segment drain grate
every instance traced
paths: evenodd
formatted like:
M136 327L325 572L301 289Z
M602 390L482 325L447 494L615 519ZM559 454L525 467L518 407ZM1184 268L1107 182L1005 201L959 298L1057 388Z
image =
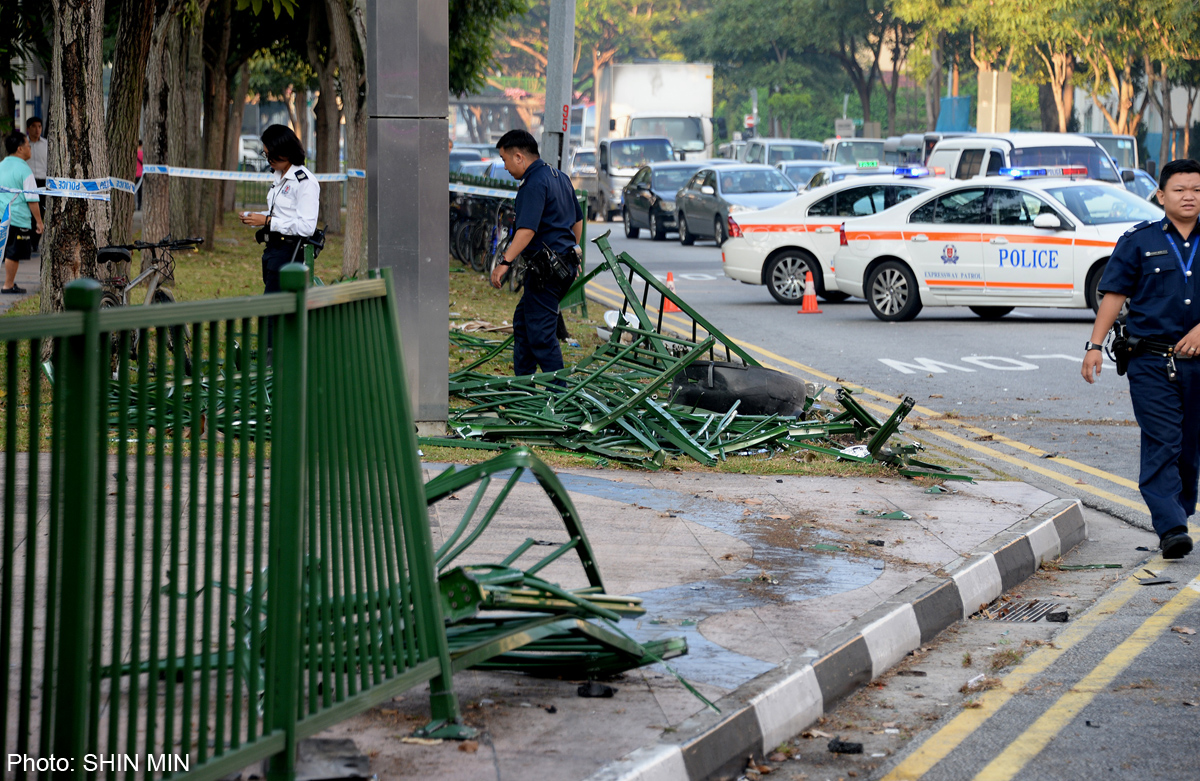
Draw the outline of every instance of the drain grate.
M986 606L975 614L971 618L998 621L1008 621L1035 622L1040 620L1047 614L1061 607L1061 604L1034 599L1025 601L1014 601L1003 604Z

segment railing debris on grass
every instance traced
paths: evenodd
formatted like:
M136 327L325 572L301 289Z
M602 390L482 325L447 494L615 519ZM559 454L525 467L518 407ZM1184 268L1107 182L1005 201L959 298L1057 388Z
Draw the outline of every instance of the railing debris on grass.
M917 442L892 443L915 402L908 397L882 422L855 399L848 388L837 389L835 398L841 410L827 409L819 401L826 388L814 389L797 408L770 414L740 414L737 399L715 411L678 403L679 394L706 372L735 365L762 368L759 363L627 254L615 255L605 235L594 240L604 260L575 283L568 295L578 294L598 274L610 273L625 299L609 339L582 361L557 372L502 378L476 369L509 353L513 337L497 342L458 333L452 340L456 346L478 352L477 357L450 377L450 394L465 403L451 405L451 426L458 438L421 438L421 444L501 450L519 443L562 450L654 468L663 467L667 455L685 455L708 467L734 453L812 451L852 462L890 464L904 476L970 479L915 456L923 449ZM672 301L680 311L677 327L664 322L664 301Z
M638 645L606 621L639 612L637 601L605 595L577 515L557 480L527 453L507 453L505 462L441 475L426 498L408 404L390 276L306 290L307 269L297 264L283 271L284 294L102 311L98 283L83 279L67 287L64 314L0 320L5 460L0 591L0 755L83 757L88 754L173 758L166 768L73 766L63 777L216 779L267 758L272 779L294 778L296 742L406 689L429 681L432 719L424 734L465 737L451 683L453 670L476 664L522 669L619 670L684 651L678 644ZM490 524L517 478L487 504L482 501L491 475L516 469L535 471L570 534L551 555L520 570L521 547L495 565L451 565ZM481 485L458 530L435 557L426 504L477 482ZM543 566L574 549L588 574L588 587L566 591L538 577ZM519 605L526 614L489 619L490 612ZM270 360L255 336L270 332L275 340ZM438 565L460 591L438 590ZM472 608L464 611L461 593L473 594ZM443 614L455 619L449 643ZM35 768L14 778L47 777Z

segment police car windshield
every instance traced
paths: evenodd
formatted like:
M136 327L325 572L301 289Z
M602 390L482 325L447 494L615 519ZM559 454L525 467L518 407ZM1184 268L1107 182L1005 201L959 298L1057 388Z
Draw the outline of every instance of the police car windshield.
M657 170L653 172L652 189L665 192L674 193L683 187L694 174L699 170L700 165L694 167L674 168L663 170Z
M1097 146L1053 146L1051 147L1019 147L1010 151L1010 166L1015 167L1086 166L1088 170L1088 178L1117 183L1121 181L1120 177L1107 153Z
M673 160L673 150L671 145L668 141L660 139L631 139L611 143L610 151L612 166L620 169L639 168L651 162Z
M1113 186L1094 184L1048 186L1045 191L1053 198L1061 203L1084 224L1093 225L1161 220L1164 214L1162 210L1127 190Z
M795 192L795 186L777 171L773 170L757 170L724 172L720 173L720 185L722 193L727 194Z

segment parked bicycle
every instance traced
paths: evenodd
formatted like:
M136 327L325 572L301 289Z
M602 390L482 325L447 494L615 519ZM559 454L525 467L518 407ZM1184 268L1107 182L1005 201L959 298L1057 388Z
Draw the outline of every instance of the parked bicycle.
M131 293L144 284L146 289L143 305L175 304L174 294L162 284L173 279L175 266L174 252L180 250L193 250L204 241L200 237L172 240L169 236L160 242L152 243L138 241L125 245L110 245L97 250L97 262L105 270L100 280L103 290L100 308L131 306ZM134 249L149 253L149 260L143 262L143 270L131 281L128 271ZM181 335L185 360L190 366L190 336L186 328L176 330ZM174 328L167 331L167 346L171 353L175 352ZM131 348L133 355L137 354L139 333L134 331ZM114 341L113 348L114 352L120 348Z

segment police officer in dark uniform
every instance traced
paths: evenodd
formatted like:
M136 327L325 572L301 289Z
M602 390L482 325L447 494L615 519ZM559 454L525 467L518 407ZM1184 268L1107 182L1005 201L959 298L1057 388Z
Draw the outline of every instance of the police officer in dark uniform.
M557 336L560 300L577 274L583 215L575 196L573 185L566 174L541 160L536 140L526 130L512 130L503 135L496 145L509 173L521 181L515 200L515 233L501 261L493 271L491 279L493 286L499 288L509 265L519 256L525 256L527 269L523 295L513 314L514 344L514 373L518 376L563 369L563 360Z
M1200 471L1200 359L1200 265L1192 266L1200 243L1200 163L1187 159L1168 162L1161 170L1157 195L1167 215L1162 221L1140 223L1118 240L1098 288L1104 293L1082 367L1083 378L1091 384L1101 371L1103 342L1127 300L1128 374L1133 407L1141 432L1141 459L1139 484L1165 559L1183 558L1193 547L1186 520L1195 512Z

